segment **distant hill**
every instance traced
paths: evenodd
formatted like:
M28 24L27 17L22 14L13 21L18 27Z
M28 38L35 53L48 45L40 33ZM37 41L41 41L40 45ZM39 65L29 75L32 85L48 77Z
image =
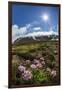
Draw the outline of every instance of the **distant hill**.
M43 36L33 37L21 37L17 39L13 42L13 45L17 45L27 43L31 43L44 41L51 40L58 40L58 35L51 35L47 36Z

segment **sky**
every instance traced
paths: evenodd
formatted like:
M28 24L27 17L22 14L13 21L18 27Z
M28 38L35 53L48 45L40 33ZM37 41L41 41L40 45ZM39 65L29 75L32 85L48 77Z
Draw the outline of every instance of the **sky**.
M40 6L26 5L17 4L13 4L12 7L12 41L13 41L20 37L28 37L32 36L34 38L37 36L45 35L58 34L58 24L59 20L58 22L59 8L58 7L46 6Z

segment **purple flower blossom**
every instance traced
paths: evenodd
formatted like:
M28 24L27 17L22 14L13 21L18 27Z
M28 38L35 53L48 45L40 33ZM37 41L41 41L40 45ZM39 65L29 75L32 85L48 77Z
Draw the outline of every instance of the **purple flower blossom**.
M24 72L26 68L24 66L20 65L18 68L18 69L20 72Z
M38 68L37 67L35 64L31 64L31 68L34 69Z
M40 63L39 62L36 66L38 67L36 68L42 68L44 66Z
M38 68L42 68L43 66L40 62L39 60L35 59L34 60L34 64L31 65L31 68L34 69Z
M45 65L45 61L40 62L43 64L41 65Z
M25 70L23 74L22 72L22 77L24 80L28 80L32 78L32 74L31 71L27 70L26 71Z
M34 60L34 64L36 64L40 63L39 60L35 59Z
M51 76L54 77L57 75L56 70L52 70L51 72Z

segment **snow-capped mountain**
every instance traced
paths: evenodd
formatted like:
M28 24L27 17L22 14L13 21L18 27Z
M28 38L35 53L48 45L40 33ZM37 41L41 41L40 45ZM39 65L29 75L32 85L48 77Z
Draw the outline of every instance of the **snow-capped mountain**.
M22 44L26 43L37 42L50 40L58 40L58 34L56 32L46 33L46 35L43 31L43 33L38 32L36 35L35 33L31 34L31 33L24 36L25 37L20 37L16 39L13 43L14 44Z

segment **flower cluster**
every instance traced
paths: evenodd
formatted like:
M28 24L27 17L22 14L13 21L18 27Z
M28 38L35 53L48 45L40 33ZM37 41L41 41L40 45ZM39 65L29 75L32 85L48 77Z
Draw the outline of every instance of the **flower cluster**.
M34 59L34 63L33 64L31 64L31 67L32 69L36 69L36 68L42 68L44 64L45 65L45 61L43 61L44 59L42 58L41 60L39 59L38 61L37 59ZM41 61L42 60L42 61Z
M24 66L20 65L18 68L18 69L21 73L25 71L26 68Z
M32 78L32 74L31 71L27 70L26 71L25 70L23 74L22 72L22 77L24 80L28 80Z
M28 80L32 78L32 76L31 71L25 69L27 68L21 65L18 67L18 69L21 73L22 77L24 80Z
M36 68L42 68L44 66L40 63L39 62L36 66L38 67Z
M54 77L57 75L56 70L52 70L51 72L51 76Z
M40 57L40 55L38 55L33 61L32 63L30 60L26 60L25 63L25 65L22 65L18 66L18 70L22 76L23 79L27 81L28 80L32 79L32 71L33 69L37 70L35 69L39 70L43 69L44 65L45 65L45 61L44 57ZM55 77L57 74L56 70L52 69L48 67L47 66L46 70L49 74L50 76ZM28 70L27 63L29 65L29 69Z
M31 68L34 69L36 69L37 68L35 64L31 64Z

